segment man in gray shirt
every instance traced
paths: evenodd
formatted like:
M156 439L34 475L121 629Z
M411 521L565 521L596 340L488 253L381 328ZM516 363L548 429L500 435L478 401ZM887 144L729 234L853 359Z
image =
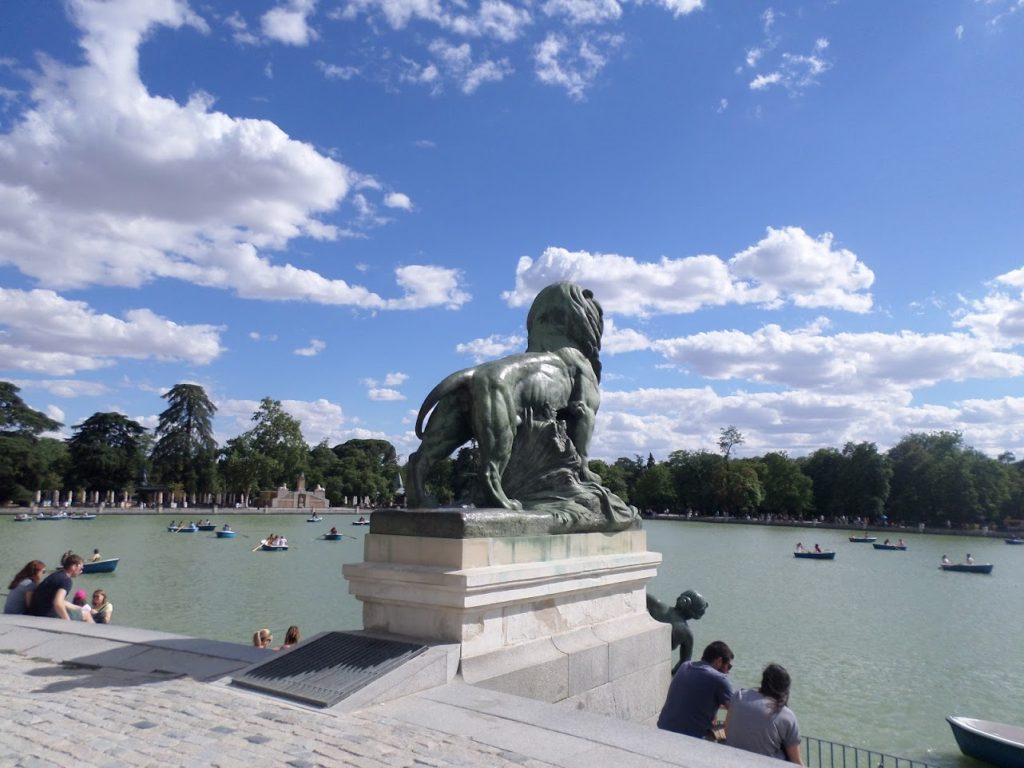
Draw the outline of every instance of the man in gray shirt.
M732 694L732 687L727 675L733 664L734 654L726 643L715 640L705 648L700 661L689 661L683 664L674 675L657 724L659 728L698 738L705 738L711 732L714 719L719 709L728 707Z

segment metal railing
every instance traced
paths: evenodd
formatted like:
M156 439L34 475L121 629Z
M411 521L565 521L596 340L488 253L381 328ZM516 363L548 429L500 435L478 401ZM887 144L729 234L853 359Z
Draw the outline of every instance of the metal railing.
M904 758L812 737L803 736L804 764L809 768L938 768L932 764L923 761Z

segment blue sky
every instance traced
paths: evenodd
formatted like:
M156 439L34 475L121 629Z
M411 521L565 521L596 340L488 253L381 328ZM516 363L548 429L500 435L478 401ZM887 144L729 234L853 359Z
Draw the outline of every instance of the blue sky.
M1024 0L758 2L714 0L302 0L242 3L171 0L7 0L0 9L0 377L18 384L27 403L72 426L97 411L116 410L153 428L167 389L180 381L202 384L218 407L217 434L222 441L243 431L260 398L271 396L301 421L308 442L385 437L405 456L417 445L411 427L423 396L450 371L524 348L526 308L541 286L566 278L590 287L606 309L603 398L591 454L603 458L715 447L720 427L735 424L747 438L739 456L784 449L794 456L863 439L887 449L908 432L954 429L985 453L1024 452Z

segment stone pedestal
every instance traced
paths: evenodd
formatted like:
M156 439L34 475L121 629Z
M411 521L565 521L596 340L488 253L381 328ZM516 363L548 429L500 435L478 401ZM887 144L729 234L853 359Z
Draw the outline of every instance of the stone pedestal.
M364 629L461 645L459 673L471 684L642 722L657 717L671 676L670 626L651 619L646 608L645 586L655 575L662 556L647 551L645 531L635 529L622 532L458 538L380 533L375 512L373 526L365 541L365 562L342 566L351 593L363 602Z

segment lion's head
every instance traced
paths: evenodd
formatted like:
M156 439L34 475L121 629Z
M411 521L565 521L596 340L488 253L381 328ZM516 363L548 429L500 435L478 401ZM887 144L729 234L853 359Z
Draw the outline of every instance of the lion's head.
M551 284L540 291L534 300L527 318L528 341L527 352L546 352L570 346L578 349L590 360L596 376L600 381L601 365L599 354L603 329L603 310L589 289L584 289L574 283L564 281Z

